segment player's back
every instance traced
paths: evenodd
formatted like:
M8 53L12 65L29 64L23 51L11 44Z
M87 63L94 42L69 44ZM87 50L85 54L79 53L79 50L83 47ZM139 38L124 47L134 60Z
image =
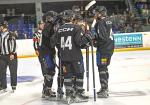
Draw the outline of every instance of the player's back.
M108 53L110 53L108 52L114 49L114 43L112 31L112 23L109 17L102 19L97 22L95 26L98 36L97 40L99 44L100 45L98 45L101 50L101 52Z
M81 30L76 25L69 23L62 25L58 30L58 43L60 43L59 49L60 48L61 59L62 61L66 61L71 62L78 61L82 58L82 54L81 51L80 46L78 46L77 41L78 43L78 38L76 37L80 37Z

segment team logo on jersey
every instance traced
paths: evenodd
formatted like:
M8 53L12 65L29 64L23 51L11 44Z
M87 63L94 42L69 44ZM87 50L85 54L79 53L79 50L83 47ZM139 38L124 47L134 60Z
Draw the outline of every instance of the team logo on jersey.
M112 24L112 22L110 21L106 21L106 24Z
M102 65L106 65L107 63L107 58L101 58L101 63Z
M73 31L74 28L62 28L58 30L59 33L64 32Z

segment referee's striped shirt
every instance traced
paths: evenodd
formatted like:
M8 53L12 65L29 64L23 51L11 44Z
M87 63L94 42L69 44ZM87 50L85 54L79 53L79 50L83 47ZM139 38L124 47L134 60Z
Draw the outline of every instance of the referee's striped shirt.
M42 40L42 30L39 30L35 32L33 36L33 45L35 50L39 50L40 46L41 48Z
M16 41L15 37L11 36L9 32L7 31L8 32L1 33L0 38L0 54L2 55L15 54L16 52Z

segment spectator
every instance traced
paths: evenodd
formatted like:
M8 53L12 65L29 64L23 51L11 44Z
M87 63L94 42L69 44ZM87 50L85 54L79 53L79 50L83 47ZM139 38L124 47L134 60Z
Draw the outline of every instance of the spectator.
M145 31L150 31L150 17L148 17L145 21L145 25L142 26L144 32Z
M28 34L26 33L22 34L24 35L24 39L28 39Z
M133 32L142 32L143 31L142 28L138 22L134 24L133 27Z
M133 28L129 25L131 24L127 24L127 26L125 28L125 33L129 33L133 32Z

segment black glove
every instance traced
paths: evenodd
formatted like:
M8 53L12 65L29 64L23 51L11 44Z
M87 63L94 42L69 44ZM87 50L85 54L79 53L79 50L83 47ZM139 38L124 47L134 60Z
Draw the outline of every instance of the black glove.
M85 35L90 42L94 39L95 39L95 37L89 30Z
M55 48L50 48L50 52L52 57L54 58L56 54L56 52Z
M93 40L93 45L94 47L98 47L98 42L95 40Z

